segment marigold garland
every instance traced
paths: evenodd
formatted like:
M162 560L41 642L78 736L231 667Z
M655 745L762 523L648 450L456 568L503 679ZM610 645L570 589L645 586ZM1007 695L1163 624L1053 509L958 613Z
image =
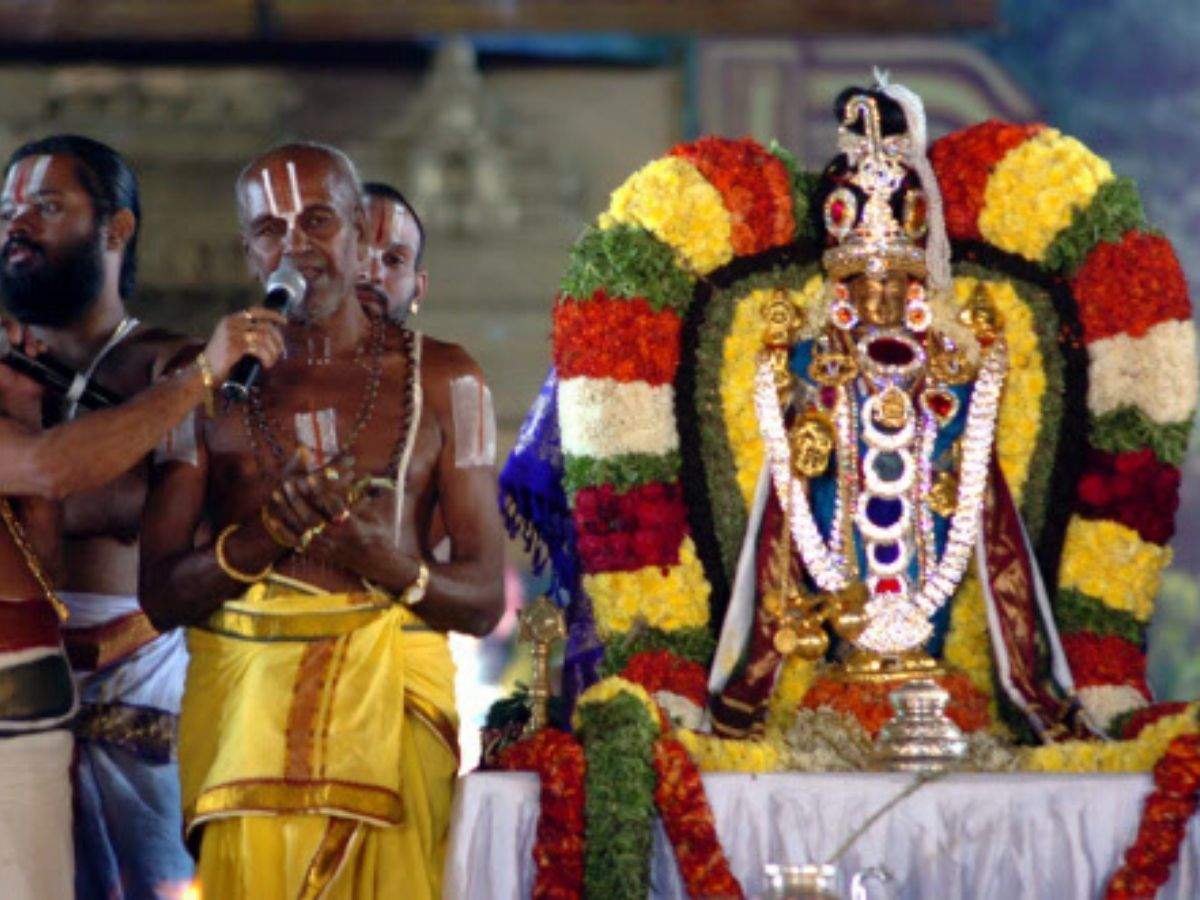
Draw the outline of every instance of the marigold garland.
M1189 704L1185 712L1164 717L1144 727L1134 740L1105 742L1080 740L1048 744L1022 750L1021 768L1027 771L1054 772L1149 772L1170 743L1176 736L1198 732L1196 717L1197 704Z
M795 234L790 177L784 164L752 139L733 140L709 137L691 143L678 145L670 151L670 155L689 159L707 180L719 191L731 215L732 225L731 237L735 255L750 255L788 243Z
M612 299L604 290L598 289L586 301L565 297L556 304L554 312L554 360L560 380L581 376L613 379L620 382L645 381L654 385L667 384L673 379L679 360L680 318L671 311L655 312L644 298Z
M662 738L654 746L654 764L658 779L655 797L665 829L673 847L681 876L689 896L711 898L739 898L744 896L741 886L732 873L716 832L712 811L707 801L699 771L683 744L672 738Z
M1085 340L1089 342L1123 333L1136 337L1143 335L1152 326L1167 320L1185 320L1190 318L1191 310L1185 277L1171 244L1161 236L1131 231L1117 243L1102 242L1095 246L1071 282L1072 290L1077 299Z
M1145 654L1140 646L1115 635L1099 635L1081 631L1062 635L1062 644L1076 674L1076 686L1080 688L1098 685L1127 685L1135 688L1149 700L1150 694L1145 678Z
M499 765L503 770L535 772L541 778L540 811L533 855L536 873L532 896L537 900L575 900L583 895L584 805L584 785L586 765L583 749L575 738L561 731L548 728L507 747L500 756Z
M730 261L734 255L731 217L718 190L709 183L691 162L677 157L666 157L651 162L633 175L613 193L608 211L599 220L601 229L623 224L640 226L671 247L685 271L702 276Z
M1064 136L1055 129L1045 128L1012 149L996 164L984 188L984 203L978 221L982 238L1002 250L1039 262L1057 235L1070 225L1074 213L1090 203L1101 185L1113 179L1111 167L1074 138Z
M937 177L943 201L947 231L951 238L962 240L978 240L982 238L979 228L979 218L984 206L985 189L994 168L1007 153L1043 129L1041 125L1015 125L992 120L953 133L935 142L930 149L929 158Z
M597 631L604 640L640 624L669 631L704 626L708 621L708 596L710 589L690 538L685 538L679 550L679 565L667 567L650 566L629 572L615 572L584 575L583 587L592 600Z
M818 677L805 695L801 704L802 708L815 709L827 708L854 717L873 738L895 713L888 696L904 681L870 682L858 682ZM987 728L993 723L988 708L988 696L978 691L968 678L960 673L951 673L934 679L951 695L945 712L965 733Z
M1123 864L1113 876L1105 894L1106 900L1121 900L1151 896L1168 881L1186 834L1188 822L1196 812L1200 787L1200 734L1188 733L1174 738L1154 767L1154 790L1145 801L1141 820L1135 841L1126 851Z
M621 673L622 678L642 686L652 695L663 690L686 698L703 709L708 700L707 681L707 669L695 662L681 658L666 650L651 650L635 654L631 657Z
M1150 619L1162 572L1171 557L1170 549L1143 541L1133 530L1119 523L1107 520L1096 521L1073 517L1068 525L1060 573L1060 585L1096 598L1111 608L1130 612L1138 621L1145 622Z

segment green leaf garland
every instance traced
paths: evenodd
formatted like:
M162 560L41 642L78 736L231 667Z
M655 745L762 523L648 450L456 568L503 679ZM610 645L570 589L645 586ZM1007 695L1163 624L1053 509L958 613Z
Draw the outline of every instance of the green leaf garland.
M568 268L561 282L561 292L577 299L588 299L600 288L612 297L644 298L656 312L669 308L682 315L691 304L695 280L677 265L674 252L646 230L631 225L619 225L606 229L590 227L572 248Z

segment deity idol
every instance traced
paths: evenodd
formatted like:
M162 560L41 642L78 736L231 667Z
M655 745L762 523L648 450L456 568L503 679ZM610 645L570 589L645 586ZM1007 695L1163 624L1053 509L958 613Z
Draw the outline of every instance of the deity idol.
M937 182L926 158L921 100L899 85L848 91L840 98L839 155L825 168L815 198L826 236L822 263L825 303L803 306L781 289L761 302L765 325L754 385L754 406L766 456L742 558L757 554L756 566L740 566L711 684L719 691L714 708L717 729L736 734L754 730L780 661L793 654L812 660L830 658L832 677L882 682L947 673L939 661L951 601L974 559L984 593L1000 685L1038 737L1064 735L1084 727L1071 694L1070 675L1024 528L994 457L994 438L1009 359L1001 321L983 289L962 306L954 300L949 251ZM736 674L721 662L741 657L745 663Z

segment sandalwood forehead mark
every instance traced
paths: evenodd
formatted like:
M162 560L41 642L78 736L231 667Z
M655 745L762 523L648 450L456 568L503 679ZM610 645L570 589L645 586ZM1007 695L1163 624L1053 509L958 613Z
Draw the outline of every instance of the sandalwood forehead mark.
M375 229L373 238L368 249L369 258L373 261L379 260L390 245L400 242L402 237L402 229L409 211L402 205L394 202L385 204L375 204Z
M270 213L274 217L284 219L290 229L303 208L303 198L299 185L295 162L289 159L284 161L283 172L278 172L278 166L263 166L259 176ZM281 203L281 199L287 203L286 209Z
M18 204L22 204L41 190L45 175L52 160L51 156L45 154L23 159L10 169L4 186L3 199L13 201Z

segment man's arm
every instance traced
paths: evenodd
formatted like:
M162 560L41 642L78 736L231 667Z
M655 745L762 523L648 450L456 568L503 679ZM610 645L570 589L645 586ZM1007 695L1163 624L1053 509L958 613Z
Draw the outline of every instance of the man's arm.
M0 418L0 495L37 496L59 500L70 494L99 487L133 467L191 410L205 400L205 376L199 364L191 364L115 408L101 411L41 432L9 418ZM214 382L219 384L242 356L253 348L270 365L282 350L282 339L270 324L283 321L277 313L256 309L250 319L241 314L222 319L204 351ZM4 372L4 385L19 390L12 370Z
M504 534L497 501L497 479L493 455L464 453L457 447L451 381L469 378L483 396L484 378L476 363L459 348L453 347L435 377L424 379L427 408L437 419L444 439L435 465L438 502L451 544L451 559L444 563L417 559L396 551L393 541L389 494L384 503L375 502L371 511L356 509L350 520L341 525L331 524L320 540L319 552L391 592L399 594L415 580L422 561L431 573L424 599L415 608L425 622L436 628L483 636L493 629L504 612L503 580ZM482 403L476 411L483 418L491 412ZM479 424L486 430L490 424L480 417Z

